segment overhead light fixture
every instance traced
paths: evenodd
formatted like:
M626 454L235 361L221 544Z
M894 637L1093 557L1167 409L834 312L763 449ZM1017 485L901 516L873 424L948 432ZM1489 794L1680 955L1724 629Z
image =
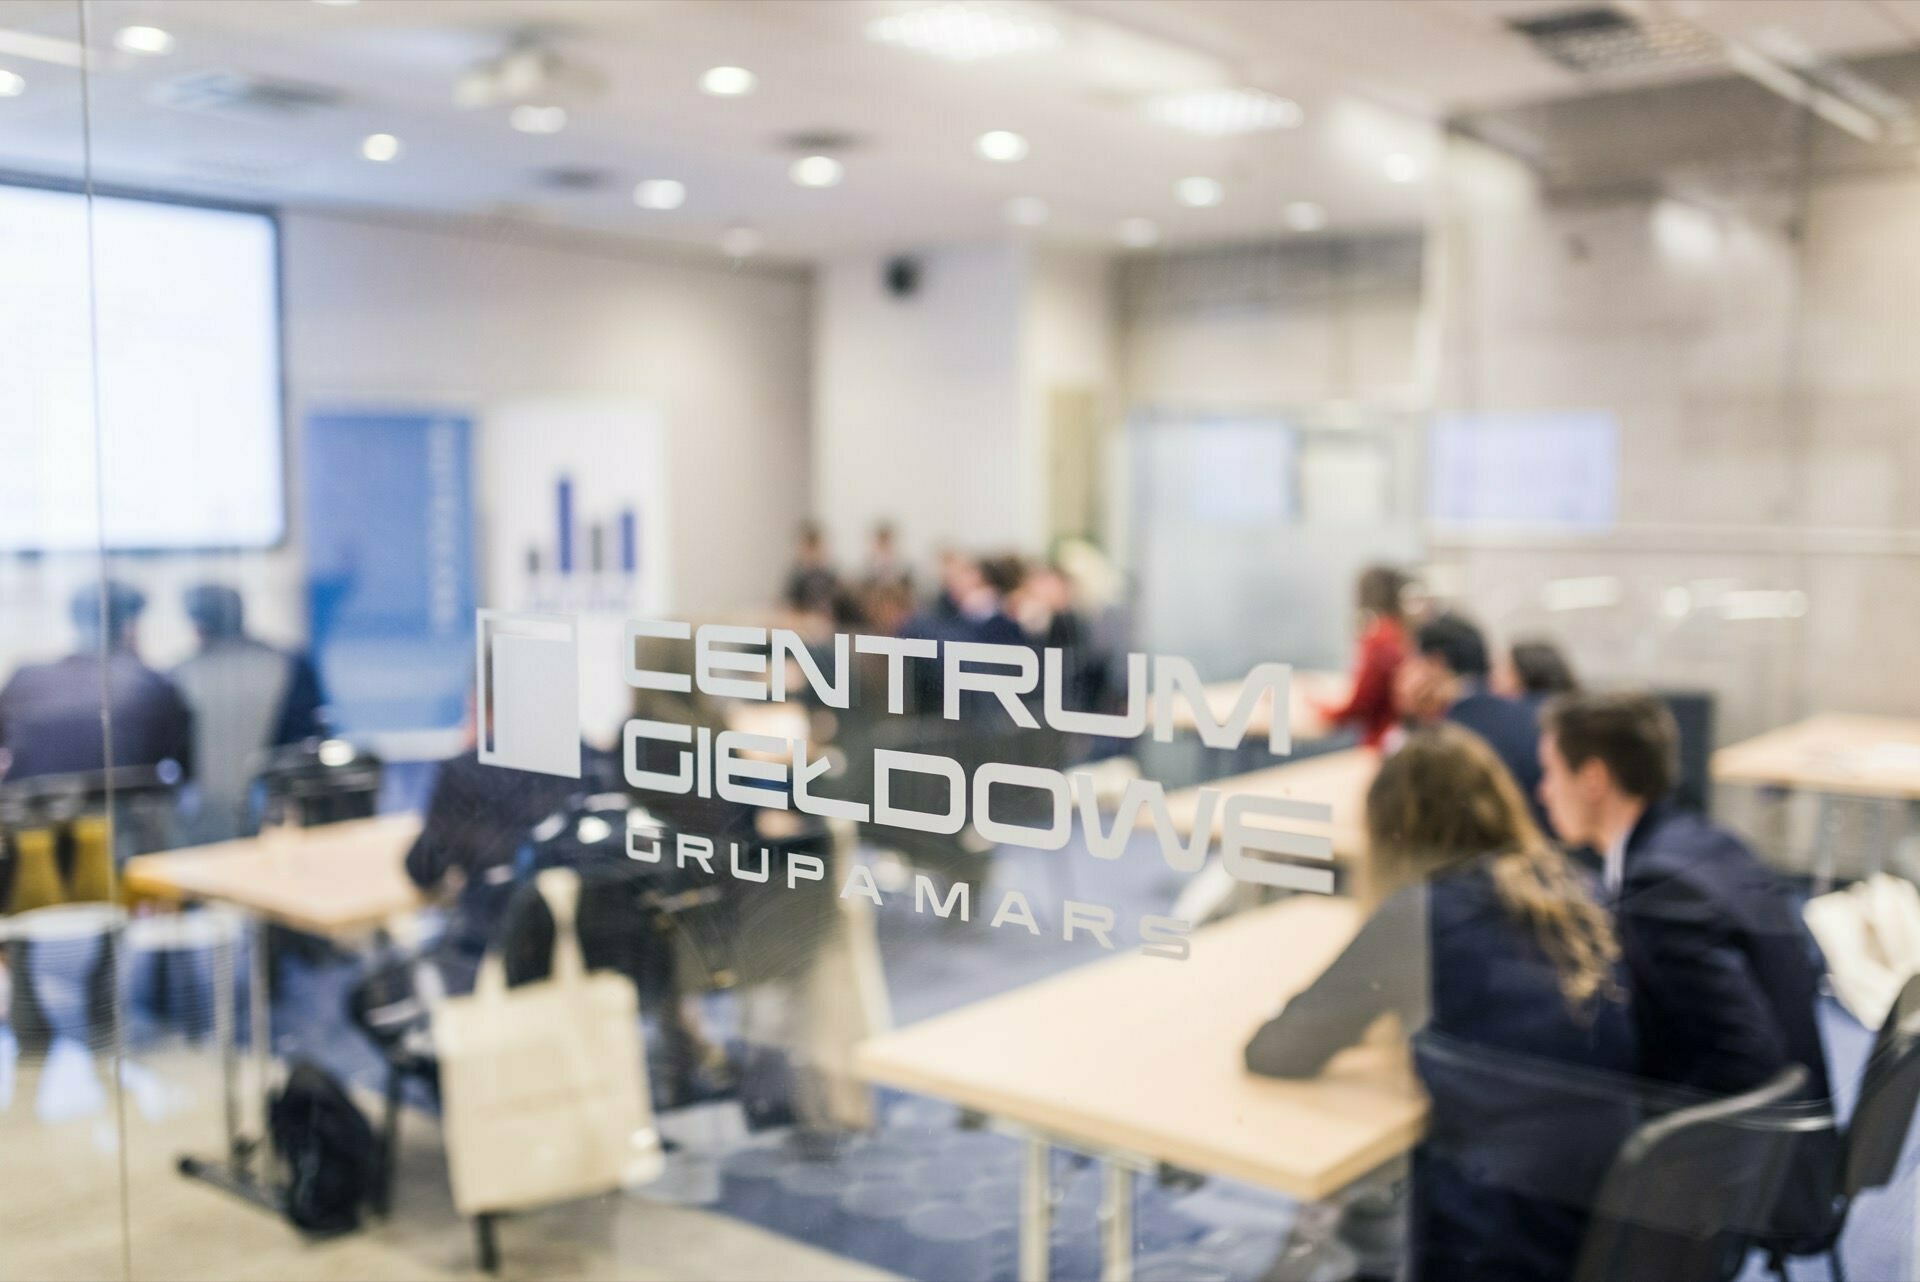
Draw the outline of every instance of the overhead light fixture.
M128 26L119 29L114 35L114 46L122 51L144 55L163 55L171 51L175 43L174 38L164 30L149 26Z
M401 141L394 135L387 133L376 133L366 137L361 143L360 152L364 159L379 163L386 163L397 159L402 150Z
M553 134L562 130L568 121L567 112L563 107L555 105L544 106L529 104L524 104L514 108L510 114L510 123L515 130L530 134Z
M762 248L764 241L762 234L755 228L743 225L728 228L720 238L720 249L728 258L741 259L752 256Z
M1160 233L1156 224L1150 220L1142 217L1131 217L1121 221L1116 228L1116 234L1121 244L1129 248L1141 249L1153 246L1160 240Z
M1420 161L1410 153L1396 152L1388 155L1382 160L1382 170L1388 181L1403 184L1411 183L1418 179L1421 173Z
M877 18L865 26L868 39L959 63L1034 52L1058 46L1063 38L1058 27L1025 5L988 0L943 0Z
M1301 200L1288 203L1283 210L1283 218L1288 228L1297 232L1311 232L1323 229L1328 223L1327 213L1322 206L1314 202Z
M841 162L831 157L822 155L810 155L797 160L790 167L789 174L792 181L798 185L811 188L826 188L836 186L841 182L844 171Z
M976 139L975 148L979 155L986 159L998 162L1014 162L1023 159L1029 152L1029 144L1022 135L1006 130L992 130L982 134Z
M1226 88L1163 95L1149 100L1144 110L1151 119L1201 135L1223 137L1298 126L1304 121L1304 111L1296 101L1254 89Z
M1224 189L1218 181L1204 177L1189 177L1179 180L1174 187L1175 198L1182 204L1194 208L1208 208L1220 205L1224 199Z
M347 7L357 4L360 0L316 0L316 3L333 7Z
M25 78L9 70L0 69L0 98L19 97L25 90L27 84Z
M753 92L757 84L757 78L750 70L736 66L719 66L708 69L700 78L700 89L711 96L730 97L744 96Z
M1018 226L1032 227L1044 224L1048 219L1050 211L1045 201L1034 196L1020 196L1007 200L1004 210L1007 221Z
M662 211L679 208L686 199L686 186L679 181L671 179L648 179L637 184L633 193L634 204L644 209Z

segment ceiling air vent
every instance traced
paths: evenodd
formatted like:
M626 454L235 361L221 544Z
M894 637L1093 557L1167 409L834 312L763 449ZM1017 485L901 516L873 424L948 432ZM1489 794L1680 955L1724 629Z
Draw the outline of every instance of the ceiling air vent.
M158 105L186 111L265 118L291 118L331 107L341 102L340 92L327 87L287 80L271 80L231 71L204 71L176 78L157 85L152 98Z
M1660 70L1712 66L1723 61L1720 44L1706 32L1683 20L1655 16L1644 20L1607 7L1582 7L1508 21L1509 27L1530 41L1538 51L1558 65L1593 76L1619 71Z

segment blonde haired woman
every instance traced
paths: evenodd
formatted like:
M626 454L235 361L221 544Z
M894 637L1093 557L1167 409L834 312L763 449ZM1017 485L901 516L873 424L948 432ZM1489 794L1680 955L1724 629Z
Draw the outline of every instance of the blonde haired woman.
M1278 1077L1312 1077L1384 1013L1397 1013L1416 1040L1416 1068L1432 1099L1428 1137L1414 1153L1408 1277L1425 1282L1446 1278L1559 1279L1571 1275L1587 1216L1582 1202L1621 1139L1625 1109L1592 1105L1599 1082L1625 1087L1635 1053L1612 924L1579 871L1542 837L1510 776L1484 741L1460 726L1440 725L1417 732L1383 764L1366 803L1373 877L1385 899L1344 954L1257 1033L1245 1051L1249 1070Z

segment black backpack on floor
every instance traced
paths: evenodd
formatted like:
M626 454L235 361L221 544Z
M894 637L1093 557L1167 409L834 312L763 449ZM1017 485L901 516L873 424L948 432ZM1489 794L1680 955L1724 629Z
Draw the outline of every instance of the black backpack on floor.
M312 1062L296 1061L270 1109L271 1141L287 1172L285 1212L292 1224L309 1233L340 1233L359 1227L361 1206L375 1194L382 1167L378 1144L371 1126L337 1079Z

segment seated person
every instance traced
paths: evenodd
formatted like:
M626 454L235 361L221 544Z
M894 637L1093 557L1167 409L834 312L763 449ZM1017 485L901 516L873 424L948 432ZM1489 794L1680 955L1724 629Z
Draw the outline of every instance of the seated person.
M1376 885L1389 896L1328 970L1256 1033L1244 1052L1250 1071L1281 1077L1314 1076L1338 1051L1357 1042L1380 1015L1395 1012L1405 1026L1503 1059L1624 1075L1634 1063L1633 1036L1611 923L1579 872L1540 836L1510 778L1483 740L1456 727L1441 725L1415 732L1383 765L1367 799L1367 821ZM1489 1176L1481 1124L1521 1105L1508 1081L1434 1069L1419 1056L1415 1065L1432 1099L1428 1136L1413 1154L1409 1276L1419 1282L1443 1278L1563 1279L1571 1275L1588 1216L1584 1208L1627 1128L1554 1121L1550 1150L1520 1154L1520 1165L1554 1174L1555 1195L1541 1195L1535 1185Z
M163 782L176 782L192 770L193 716L175 684L143 664L136 646L137 621L146 604L144 594L129 585L110 580L83 586L71 598L70 611L78 642L75 652L57 661L22 666L0 691L0 777L10 782L37 776L101 771L107 767L160 767ZM108 762L103 700L111 723L112 761Z
M203 584L187 589L183 601L200 641L200 649L172 671L173 678L194 713L198 808L189 829L197 842L225 840L253 830L248 814L249 792L264 749L303 741L321 733L322 698L314 667L305 655L280 650L246 633L242 595L225 585Z
M1549 704L1539 750L1543 779L1540 793L1564 841L1589 845L1603 855L1605 891L1615 905L1629 968L1647 1076L1720 1095L1755 1088L1793 1061L1809 1070L1808 1098L1825 1099L1831 1094L1815 1011L1821 971L1816 948L1780 881L1735 834L1665 803L1675 781L1678 737L1670 711L1649 693L1567 695Z
M1555 695L1577 692L1580 687L1571 665L1562 652L1553 642L1541 638L1513 642L1507 656L1495 671L1492 684L1496 693L1526 702L1537 709L1547 699Z
M610 762L583 746L582 779L553 776L487 764L480 761L474 744L439 766L419 835L405 858L406 873L425 892L455 889L459 897L434 957L445 991L459 993L470 991L481 956L493 936L513 890L515 858L533 826L578 794L593 792L608 783Z
M1407 576L1392 567L1377 564L1362 572L1357 584L1357 602L1361 629L1354 663L1352 692L1343 704L1318 709L1332 728L1352 726L1359 731L1363 746L1378 748L1397 722L1394 694L1395 678L1409 648L1402 598L1408 584Z
M1518 786L1540 827L1548 823L1536 797L1540 776L1537 711L1527 703L1495 693L1490 686L1490 664L1486 642L1478 627L1460 615L1446 614L1426 622L1416 632L1413 654L1403 666L1397 685L1397 699L1403 716L1417 725L1444 720L1473 731L1487 741Z

